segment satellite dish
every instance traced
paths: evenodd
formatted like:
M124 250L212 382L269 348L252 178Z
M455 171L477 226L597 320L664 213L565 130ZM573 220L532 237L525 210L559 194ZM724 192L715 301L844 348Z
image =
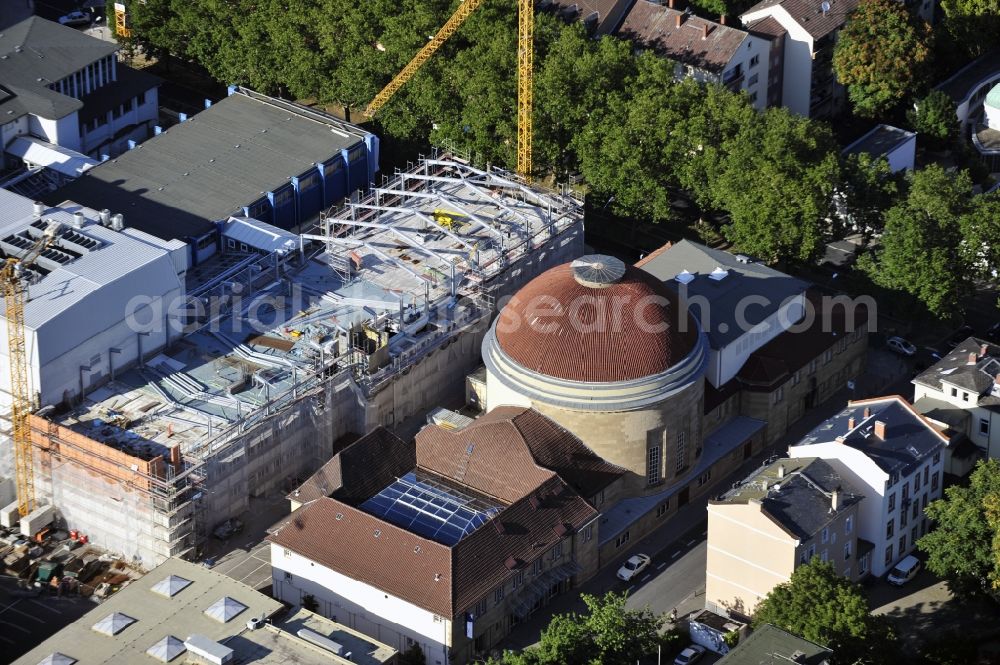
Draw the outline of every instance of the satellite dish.
M831 8L831 3L826 0L824 0L821 5L821 9L823 14L825 15L829 12Z

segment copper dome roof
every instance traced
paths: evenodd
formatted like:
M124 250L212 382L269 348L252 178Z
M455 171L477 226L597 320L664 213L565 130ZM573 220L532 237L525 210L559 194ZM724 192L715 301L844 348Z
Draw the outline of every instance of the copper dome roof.
M547 376L581 382L610 382L634 380L664 372L689 354L694 347L699 333L693 318L684 312L685 330L680 332L677 297L658 280L639 268L625 265L612 257L588 256L548 270L524 286L503 308L496 323L495 335L499 346L508 357L523 367Z

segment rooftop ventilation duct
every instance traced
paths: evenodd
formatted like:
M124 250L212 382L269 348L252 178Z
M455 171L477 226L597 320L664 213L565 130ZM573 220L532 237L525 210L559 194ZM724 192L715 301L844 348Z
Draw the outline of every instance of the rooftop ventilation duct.
M104 209L100 211L99 216L100 224L104 226L110 226L111 220L111 213L109 209Z
M46 208L45 204L39 201L35 201L33 204L33 214L37 217L41 217L45 212Z
M78 229L83 228L86 222L86 218L83 212L78 211L72 214L72 227Z
M122 231L124 227L124 220L123 215L119 213L112 216L111 219L111 228L116 231Z

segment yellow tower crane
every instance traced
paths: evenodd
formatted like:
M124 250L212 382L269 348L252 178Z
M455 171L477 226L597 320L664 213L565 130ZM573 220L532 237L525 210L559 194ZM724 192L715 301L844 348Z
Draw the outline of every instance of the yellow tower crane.
M26 351L24 316L24 307L27 294L26 269L33 265L42 252L55 240L59 230L59 223L51 223L24 257L7 257L0 268L0 280L3 290L8 333L8 354L10 377L12 438L14 450L18 507L19 513L23 518L35 508L34 476L30 425L31 399L31 390Z
M526 178L530 177L532 168L532 108L534 0L518 0L518 100L517 172ZM373 117L384 105L457 30L473 11L482 4L483 0L463 0L456 11L430 40L411 60L370 102L366 110L368 116Z

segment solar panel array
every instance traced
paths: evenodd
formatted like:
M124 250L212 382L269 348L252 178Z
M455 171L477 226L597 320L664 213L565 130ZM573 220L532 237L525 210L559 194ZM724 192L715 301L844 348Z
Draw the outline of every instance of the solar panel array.
M467 535L499 513L501 507L479 498L470 496L422 474L419 478L415 472L410 472L395 481L376 495L361 504L361 509L416 534L451 547Z

